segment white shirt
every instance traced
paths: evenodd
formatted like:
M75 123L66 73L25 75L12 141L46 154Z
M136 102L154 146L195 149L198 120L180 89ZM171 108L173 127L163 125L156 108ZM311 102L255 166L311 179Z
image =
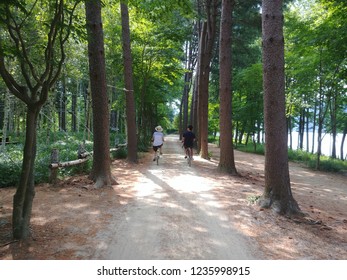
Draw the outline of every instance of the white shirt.
M164 134L161 132L155 131L153 134L153 146L159 146L163 144Z

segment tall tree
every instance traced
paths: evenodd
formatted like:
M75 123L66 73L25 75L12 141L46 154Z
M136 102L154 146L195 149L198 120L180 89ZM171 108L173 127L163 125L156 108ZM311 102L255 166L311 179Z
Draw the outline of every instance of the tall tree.
M3 152L5 152L6 148L7 130L9 122L10 108L10 93L8 89L5 93L4 102L4 117L2 131L2 140L0 144L0 153Z
M220 159L218 168L221 170L226 171L236 176L237 172L235 165L233 146L232 127L232 111L231 76L232 67L231 52L231 47L232 13L235 2L234 0L222 0L222 7L220 27L219 61L220 61L219 87L220 101Z
M91 90L93 111L93 164L92 171L90 175L91 179L95 182L95 187L109 186L116 183L115 179L112 177L110 163L110 158L109 119L108 98L107 93L106 78L105 55L104 48L103 29L101 15L101 0L86 0L86 21L88 37L88 46L89 70Z
M263 207L270 207L280 214L290 214L299 213L299 207L292 195L290 183L288 160L287 131L285 111L284 70L284 49L282 0L262 0L262 29L263 73L264 101L265 146L265 188L262 199L259 201Z
M129 20L128 5L128 1L124 0L121 4L122 32L123 46L124 68L125 91L126 99L126 105L127 127L127 133L128 155L127 157L128 161L136 163L137 161L137 144L136 117L135 104L134 93L133 80L132 59L131 50L130 35Z
M185 42L185 64L184 85L183 92L180 109L180 124L179 129L180 139L182 136L182 134L188 125L189 107L189 94L192 85L193 71L195 69L196 59L196 47L197 45L195 41L196 37L197 23L195 22L192 33L191 40Z
M217 23L217 16L219 0L207 0L202 2L204 2L204 6L206 17L205 23L203 23L200 37L199 50L199 64L198 64L200 68L198 72L199 75L198 80L198 139L200 154L201 158L208 159L208 107L209 87L210 67L215 39Z
M34 165L36 157L36 146L37 126L39 113L48 98L48 94L60 75L65 57L64 47L70 35L72 20L78 2L67 4L62 0L54 0L39 6L39 2L35 1L28 3L16 2L16 7L9 2L0 4L0 21L4 31L0 38L0 73L6 85L11 93L26 104L26 132L21 174L13 202L13 214L12 219L13 235L14 239L24 239L30 237L30 221L35 190L35 178ZM6 67L10 59L18 64L18 71L20 75ZM37 18L37 14L42 15Z

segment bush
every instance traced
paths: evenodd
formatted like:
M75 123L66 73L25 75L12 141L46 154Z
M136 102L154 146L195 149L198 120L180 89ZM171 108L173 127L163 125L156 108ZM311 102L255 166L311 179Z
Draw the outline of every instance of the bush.
M117 150L112 152L112 158L117 159L126 159L127 157L127 149L125 148L120 148Z
M299 149L300 150L295 150L289 149L288 152L288 156L289 160L303 162L308 162L317 160L315 155L304 151Z
M22 152L23 146L19 144L17 145L7 145L5 152L0 153L0 187L4 187L13 186L17 185L18 179L20 176L22 164Z
M6 161L1 158L0 159L0 187L6 187L13 186L17 185L18 181L19 176L20 178L21 168L21 161Z
M330 172L346 172L347 170L347 162L342 160L334 159L324 156L322 156L320 160L320 165L319 170ZM313 160L308 161L307 165L311 168L314 169L316 169L317 161L317 159Z
M210 143L215 144L219 146L219 138L217 135L216 137L212 135L208 135L208 143Z

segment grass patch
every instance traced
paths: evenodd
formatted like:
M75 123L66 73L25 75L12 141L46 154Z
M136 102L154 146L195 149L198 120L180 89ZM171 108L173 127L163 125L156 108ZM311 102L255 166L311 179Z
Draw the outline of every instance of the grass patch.
M248 203L253 205L257 203L261 197L260 195L251 195L253 196L248 196L247 199Z
M246 145L242 144L237 144L236 149L245 152L259 154L264 155L265 153L265 148L263 144L258 144L254 145L253 143L251 144Z

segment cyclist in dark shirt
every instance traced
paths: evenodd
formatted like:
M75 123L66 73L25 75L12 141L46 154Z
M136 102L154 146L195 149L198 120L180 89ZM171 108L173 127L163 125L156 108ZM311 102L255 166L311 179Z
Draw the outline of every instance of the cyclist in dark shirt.
M193 156L193 145L195 138L196 138L194 133L192 131L193 127L192 125L188 125L187 129L188 130L183 133L183 140L182 140L185 150L185 158L187 158L188 154L187 155L187 150L190 149L192 158Z

